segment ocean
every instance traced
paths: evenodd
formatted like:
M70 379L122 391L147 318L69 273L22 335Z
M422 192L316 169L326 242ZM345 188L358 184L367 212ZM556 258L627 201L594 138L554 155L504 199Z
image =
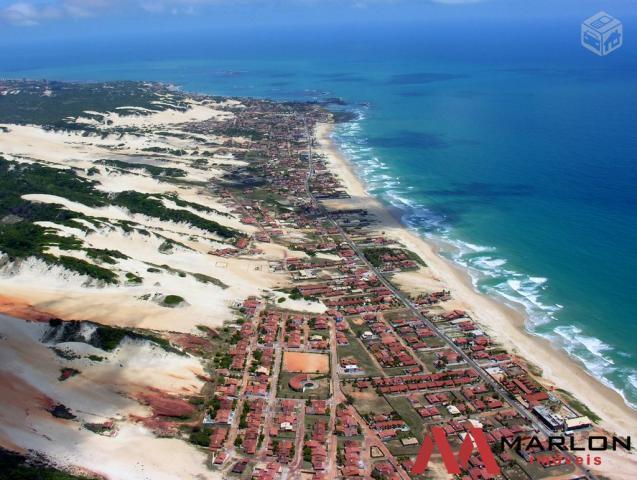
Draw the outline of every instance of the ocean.
M333 136L365 182L370 192L401 211L406 226L442 243L444 255L468 269L476 288L503 301L522 305L528 314L527 330L547 338L581 362L588 372L621 394L628 404L637 409L637 309L632 282L637 271L637 188L637 133L633 121L637 107L637 45L629 42L608 57L597 57L579 46L579 19L567 17L554 20L445 22L395 25L370 25L265 29L250 31L194 31L177 35L131 36L86 43L21 44L0 52L0 77L92 81L119 79L170 81L191 92L311 101L340 96L346 104L342 108L356 113L356 120L338 125ZM625 31L637 31L637 20L623 18Z

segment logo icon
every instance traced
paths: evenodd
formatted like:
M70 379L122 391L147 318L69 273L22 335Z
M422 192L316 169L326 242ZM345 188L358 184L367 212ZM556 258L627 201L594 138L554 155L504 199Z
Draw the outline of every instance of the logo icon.
M461 473L461 468L466 468L470 457L471 457L475 446L481 458L487 472L492 475L498 475L501 473L500 468L496 461L493 453L488 444L486 437L481 429L475 428L470 428L463 441L457 457L453 453L443 428L439 426L435 426L431 428L431 436L427 436L424 440L413 467L411 473L415 475L422 474L427 468L429 461L434 449L434 442L437 446L442 458L443 462L449 474L458 475Z
M605 12L600 12L585 20L581 26L581 45L585 48L600 56L605 56L621 47L623 43L623 24L617 19Z

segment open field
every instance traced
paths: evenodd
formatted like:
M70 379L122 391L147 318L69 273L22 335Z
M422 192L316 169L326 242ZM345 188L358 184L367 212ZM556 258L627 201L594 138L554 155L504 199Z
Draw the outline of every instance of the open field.
M360 340L347 331L346 336L349 342L349 345L341 345L337 347L339 361L344 358L348 358L352 357L358 361L359 367L363 370L363 374L367 376L376 376L381 375L381 371L377 364L370 355L363 345Z
M314 373L329 373L329 356L325 354L287 351L283 353L283 370L287 372Z
M297 375L297 373L281 372L279 376L279 380L277 390L277 397L281 398L300 399L328 399L330 392L330 385L328 377L324 374L318 375L309 375L309 379L312 383L316 384L316 388L311 389L307 389L303 392L294 390L290 387L289 382L291 378Z

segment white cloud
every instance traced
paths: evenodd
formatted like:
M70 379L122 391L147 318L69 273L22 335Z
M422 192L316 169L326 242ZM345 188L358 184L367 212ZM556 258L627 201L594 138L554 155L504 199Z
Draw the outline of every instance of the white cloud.
M120 13L124 11L131 11L141 13L183 15L193 15L198 13L206 7L223 6L229 7L236 6L246 7L267 6L273 8L308 7L323 7L327 5L341 8L345 6L362 9L379 5L394 5L399 9L401 4L416 3L443 4L463 4L483 2L489 0L31 0L27 1L17 1L4 8L0 7L0 22L21 26L34 26L48 20L63 18L85 18L110 13Z
M21 26L31 26L39 24L39 11L32 4L20 2L12 4L0 11L0 17L9 23Z

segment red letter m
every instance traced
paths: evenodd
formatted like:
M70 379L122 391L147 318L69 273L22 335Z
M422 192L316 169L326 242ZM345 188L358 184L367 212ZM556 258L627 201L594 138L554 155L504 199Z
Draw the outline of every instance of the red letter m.
M482 429L471 428L465 437L461 446L457 459L454 455L448 442L443 428L437 426L431 429L433 439L429 436L425 437L417 458L413 467L411 473L416 475L421 474L426 470L429 460L434 449L434 442L438 447L445 466L449 474L457 475L461 473L461 467L466 468L474 448L474 442L480 455L488 473L495 475L500 475L500 469L490 448Z

